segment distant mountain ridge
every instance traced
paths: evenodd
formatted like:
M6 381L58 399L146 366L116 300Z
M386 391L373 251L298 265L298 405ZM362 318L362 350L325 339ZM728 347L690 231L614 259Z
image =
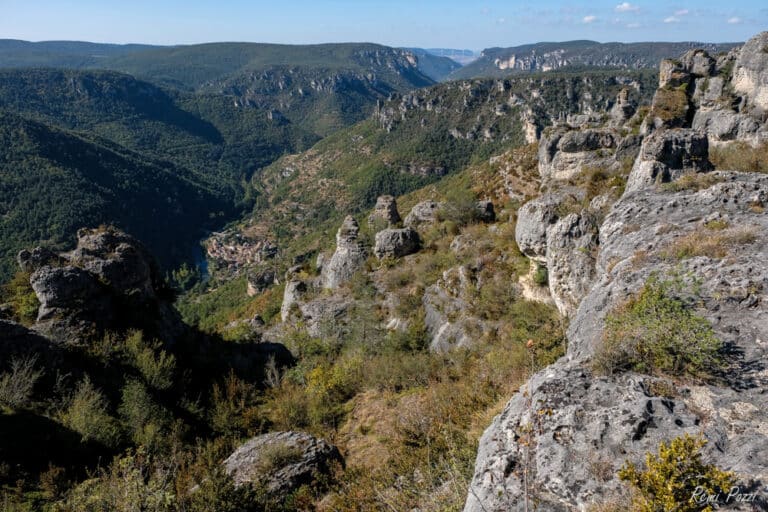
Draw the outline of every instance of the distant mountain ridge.
M481 77L499 77L517 73L542 72L574 68L602 68L649 69L656 68L663 58L675 58L692 49L701 48L713 54L728 51L742 43L656 42L622 43L602 43L586 40L577 40L564 42L544 42L506 48L490 48L483 51L478 59L451 74L448 79L461 79Z
M273 66L285 65L318 68L366 68L365 54L390 52L390 57L407 58L419 55L413 64L423 73L436 81L442 78L429 71L449 67L453 61L432 52L397 49L370 43L336 43L305 45L225 42L170 46L135 44L122 45L72 41L31 42L18 40L0 39L0 67L59 67L81 69L106 69L127 72L142 78L161 80L167 84L193 89L208 81L224 78L238 73Z

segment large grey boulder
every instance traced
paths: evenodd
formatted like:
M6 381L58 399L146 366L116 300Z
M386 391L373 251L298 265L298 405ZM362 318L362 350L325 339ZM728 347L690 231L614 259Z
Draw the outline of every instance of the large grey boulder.
M296 432L272 432L255 437L238 447L223 463L225 470L233 479L236 486L256 484L264 487L272 499L284 498L303 485L311 485L324 475L329 476L335 464L343 466L343 459L338 449L325 441L304 433Z
M672 181L687 173L697 173L711 170L712 166L708 158L709 144L706 134L689 129L658 130L644 139L640 152L634 164L626 185L626 192L635 191L659 183L664 183Z
M80 268L71 266L59 267L44 266L33 273L30 278L30 283L40 303L37 321L41 322L74 315L104 319L104 315L110 314L111 301L105 288L94 275Z
M374 254L378 259L389 258L398 258L412 254L416 252L420 249L421 242L418 233L411 227L400 229L386 229L379 232L375 235L375 241Z
M537 261L545 262L547 251L547 231L559 218L560 205L567 199L563 193L547 193L526 203L518 210L515 231L515 240L521 252L526 256Z
M385 195L377 198L377 202L373 211L367 220L371 226L375 226L377 221L381 221L388 227L393 227L402 221L398 211L396 199L390 195Z
M114 228L79 229L76 248L70 252L55 255L44 249L20 252L19 262L23 269L31 270L30 283L40 303L35 329L58 341L81 342L108 330L141 329L172 344L186 329L177 312L169 302L166 287L154 258L138 240Z
M363 267L368 256L367 250L358 239L359 225L353 216L347 216L338 231L336 237L337 244L335 252L328 262L322 268L322 284L325 289L335 289L350 279L357 271Z
M68 255L68 259L75 265L84 269L95 276L112 290L132 297L137 300L153 300L156 296L156 290L163 286L162 276L152 254L137 240L120 230L109 229L79 229L76 248Z
M31 273L46 265L60 265L63 261L55 252L43 247L37 247L31 250L24 249L20 251L17 256L17 262L21 270L27 273Z
M614 166L616 162L614 155L621 138L611 130L590 128L578 130L572 130L565 128L559 128L551 131L543 136L539 147L539 172L543 180L567 180L579 174L587 167L606 168Z
M684 434L702 434L708 441L703 458L726 470L734 471L743 487L763 488L768 482L768 398L764 390L768 382L764 362L768 356L768 264L763 256L768 249L768 219L761 209L768 204L768 177L757 174L714 172L717 183L703 190L686 190L673 193L647 187L624 195L601 224L596 280L569 324L567 356L536 374L519 391L483 435L464 512L512 511L537 510L569 511L582 510L614 500L626 500L626 490L615 474L626 459L641 465L647 452L657 452L659 443ZM590 364L602 338L606 314L639 290L654 271L662 276L678 275L700 288L700 299L694 303L698 314L704 316L729 349L728 367L718 379L708 383L676 381L628 372L605 376L593 375ZM748 229L755 237L750 241L729 248L725 258L701 256L671 261L663 254L679 239L707 229L706 221L717 218L734 230Z
M404 220L404 225L407 227L417 228L422 225L434 224L438 219L438 214L442 205L439 203L431 200L427 200L419 203L414 206Z

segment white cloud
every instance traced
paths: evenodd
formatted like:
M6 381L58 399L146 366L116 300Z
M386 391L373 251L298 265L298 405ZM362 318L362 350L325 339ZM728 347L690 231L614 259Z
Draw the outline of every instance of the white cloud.
M597 20L597 17L594 15L587 15L582 19L583 23L588 24L592 23Z
M743 20L741 18L737 17L731 17L733 18L729 18L727 21L728 24L738 24L742 23Z
M687 15L690 11L687 9L683 9L675 11L674 16L678 17Z
M624 2L620 4L619 4L615 7L615 11L618 12L634 12L639 10L639 7L628 2Z
M663 22L668 24L673 23L679 23L680 21L680 19L674 16L671 16L664 19Z
M506 23L506 19L503 17L499 17L497 21L498 24L502 24Z
M627 28L632 29L640 28L642 24L638 23L630 23L626 25Z

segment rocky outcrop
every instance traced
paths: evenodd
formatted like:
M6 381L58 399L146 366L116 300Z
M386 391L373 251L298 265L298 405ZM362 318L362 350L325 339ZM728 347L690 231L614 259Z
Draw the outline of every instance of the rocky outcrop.
M536 261L545 262L547 251L547 231L559 218L560 205L567 199L564 193L547 193L523 205L518 211L515 229L515 238L520 251L526 256Z
M565 213L563 205L580 201L579 197L570 194L565 190L547 193L525 204L518 212L515 236L518 246L522 253L547 269L549 294L562 315L567 317L573 314L579 302L587 293L594 279L594 258L597 251L598 239L596 220L599 210L587 209L561 217ZM542 302L548 302L548 298L544 297ZM530 284L523 283L530 290ZM524 276L523 281L530 280ZM532 299L534 294L528 294ZM576 195L580 192L573 190Z
M703 50L692 50L678 60L666 60L661 63L660 83L652 104L651 114L644 124L645 133L661 128L680 127L690 127L707 135L711 144L727 143L736 140L757 144L768 141L768 119L765 114L768 103L768 88L766 76L767 54L763 51L768 41L768 32L764 32L752 38L742 47L716 58Z
M746 109L763 113L768 111L768 50L768 32L762 32L745 43L745 45L741 48L733 70L732 84L735 92L743 97Z
M568 328L568 356L535 375L498 416L481 440L472 487L464 511L526 510L526 501L546 510L578 510L613 499L624 491L615 474L625 459L640 463L646 452L657 450L658 442L687 433L702 433L709 441L705 457L725 469L735 471L745 485L764 485L768 480L768 431L763 427L768 419L768 398L760 391L768 382L763 362L768 354L768 310L764 304L768 281L768 265L764 263L768 226L760 205L768 202L768 178L761 175L716 172L711 175L716 183L703 190L686 190L674 193L648 188L625 194L600 226L600 245L595 283L581 302ZM623 303L630 294L640 289L652 272L690 276L700 282L699 313L707 318L732 355L724 380L716 384L678 384L631 372L607 377L594 376L590 362L601 340L606 313ZM707 228L703 225L715 217L731 229L749 229L753 236L739 246L729 246L726 258L701 256L670 262L665 251L679 240ZM671 395L658 390L673 389Z
M301 432L272 432L251 439L235 450L223 463L225 470L232 478L236 486L254 484L264 486L272 499L283 499L303 485L312 485L325 476L326 481L335 465L344 466L343 458L337 448L322 440Z
M482 200L478 201L475 207L476 211L477 220L481 222L488 223L496 222L496 215L493 203L488 200Z
M613 106L610 111L610 117L609 126L617 128L626 124L633 116L637 110L637 103L630 98L629 93L629 89L626 88L621 90L617 97L616 103Z
M458 266L444 272L442 278L436 284L426 288L422 301L425 313L425 324L430 338L429 349L435 352L444 352L457 347L469 347L473 342L473 338L470 333L472 319L466 314L470 304L465 295L467 291L476 287L473 270L466 266Z
M375 241L374 254L378 259L389 258L400 258L417 252L420 248L421 242L418 233L411 227L400 229L386 229L375 234Z
M71 252L55 255L40 249L20 253L19 260L22 267L31 272L30 283L40 303L36 329L60 341L79 341L106 330L132 328L145 330L170 342L185 330L177 312L167 300L168 294L162 277L154 259L139 241L120 231L112 228L99 229L82 229L78 231L77 246Z
M402 220L398 212L396 199L392 195L378 196L375 207L368 219L369 225L374 226L376 225L377 221L385 223L384 225L391 228L396 226Z
M465 512L496 511L551 510L584 510L606 503L627 501L627 490L615 475L625 460L642 464L646 453L657 451L659 443L684 434L702 434L707 441L704 459L734 473L743 489L762 489L768 481L768 398L763 391L768 382L765 360L768 355L768 267L763 256L768 248L768 221L763 213L768 200L768 178L760 174L712 171L708 159L708 145L738 140L754 143L764 138L766 118L760 114L761 79L741 78L747 86L736 88L739 65L747 67L756 78L768 68L764 55L754 54L768 42L768 33L761 34L728 55L715 58L700 50L662 64L659 92L644 126L647 134L623 195L613 206L590 203L590 210L611 208L599 228L599 253L579 248L597 243L591 227L576 213L556 220L544 198L520 211L518 242L526 254L539 260L550 250L551 236L561 240L562 262L566 269L594 268L594 276L570 276L591 284L569 320L567 355L538 373L516 394L483 435ZM609 375L595 375L593 361L603 342L608 313L617 310L653 276L679 283L674 292L710 324L716 337L724 343L725 367L708 381L682 380L623 371ZM676 187L654 187L657 182L674 182L688 174L694 174ZM590 252L595 263L574 261ZM682 99L676 106L664 101ZM706 179L695 175L707 171Z
M298 278L291 278L286 282L281 309L281 318L282 322L286 322L290 317L291 313L303 295L307 290L307 284Z
M328 262L322 266L322 282L323 288L334 289L350 279L354 273L364 266L368 254L366 249L358 239L359 225L353 216L347 216L338 231L336 237L337 244L335 252Z
M572 130L563 127L546 132L542 137L539 148L539 171L543 179L566 180L580 173L584 167L609 167L613 162L613 156L619 140L612 132L598 129Z
M706 134L687 129L675 129L673 130L660 130L645 138L642 145L640 153L634 164L626 185L626 191L634 191L658 183L666 183L674 180L686 173L706 172L712 169L708 156L708 139Z
M404 220L404 226L412 228L417 228L422 225L432 224L436 222L438 218L438 214L442 206L441 204L431 200L427 200L419 203L414 206Z
M572 317L579 304L591 287L595 273L595 260L598 244L598 231L594 215L585 211L580 214L572 213L558 220L546 233L547 245L546 264L550 293L560 313L565 317Z

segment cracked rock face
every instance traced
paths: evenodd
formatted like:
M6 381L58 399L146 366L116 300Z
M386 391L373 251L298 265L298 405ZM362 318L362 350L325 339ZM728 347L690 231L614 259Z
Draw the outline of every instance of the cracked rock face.
M768 266L763 255L768 251L768 220L759 205L768 202L768 177L757 174L716 172L711 175L722 181L700 191L667 192L652 187L625 194L601 224L596 282L579 306L568 330L568 355L535 375L512 399L482 437L465 511L526 511L526 496L542 510L582 510L616 497L624 491L615 474L625 460L642 463L645 453L657 450L659 442L687 433L702 433L708 441L704 457L724 469L736 472L743 483L764 486L768 480L768 399L763 390L768 383L768 306ZM589 364L601 340L606 314L639 290L653 272L689 275L700 281L702 299L696 312L709 320L717 336L730 347L729 367L720 380L706 385L664 381L672 393L656 391L655 378L630 372L602 377L594 375ZM668 262L663 252L683 237L708 229L703 225L713 218L728 223L728 229L751 229L754 240L729 250L724 258L701 256Z
M664 183L673 181L685 173L707 172L712 169L708 156L709 147L707 134L689 129L674 129L672 130L660 130L647 137L643 141L639 155L634 164L626 185L626 191L634 191L658 183Z
M252 438L234 451L223 463L225 470L233 479L237 487L254 483L262 483L273 498L285 497L303 485L309 485L316 481L318 477L329 474L334 464L343 465L343 459L338 449L321 439L299 432L273 432Z
M577 175L586 167L610 167L617 163L614 156L621 139L618 135L611 130L589 128L580 130L555 129L550 133L542 136L539 148L539 172L544 180L567 180Z
M515 237L519 248L526 256L535 261L546 265L548 273L548 283L550 295L561 314L567 317L572 316L581 300L587 293L594 279L594 260L598 242L597 229L593 213L586 210L579 214L573 213L560 219L560 204L567 199L567 194L561 191L543 195L525 204L518 212Z

